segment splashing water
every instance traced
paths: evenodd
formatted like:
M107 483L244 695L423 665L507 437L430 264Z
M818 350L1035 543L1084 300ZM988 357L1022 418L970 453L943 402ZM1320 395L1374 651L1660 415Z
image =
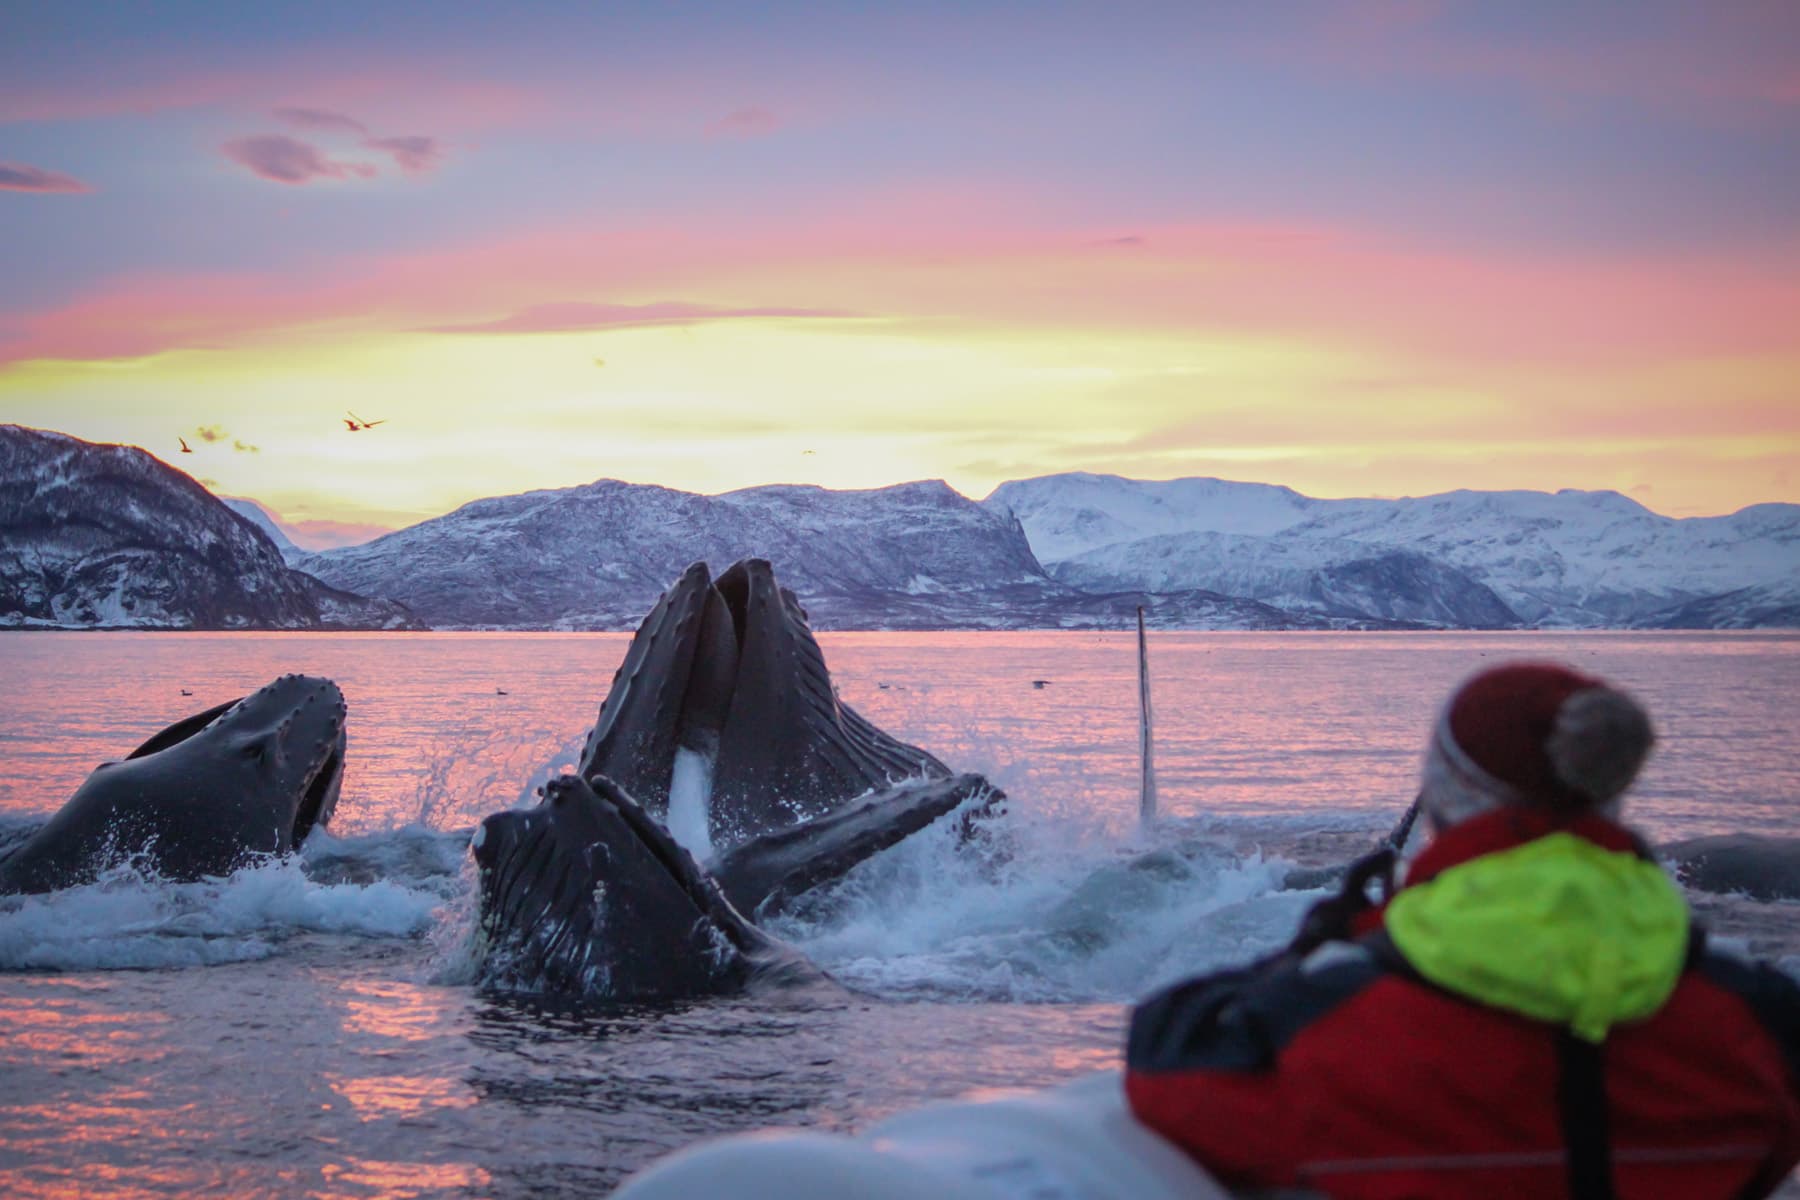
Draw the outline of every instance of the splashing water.
M0 970L40 969L79 970L184 967L267 958L284 939L307 933L393 938L415 936L429 927L442 900L431 892L384 880L366 884L318 884L308 877L299 860L289 859L245 867L228 877L174 884L125 865L107 872L93 883L45 894L0 897Z
M713 857L714 849L710 836L709 821L714 760L710 757L684 747L677 749L674 760L667 820L668 832L699 861L703 862Z

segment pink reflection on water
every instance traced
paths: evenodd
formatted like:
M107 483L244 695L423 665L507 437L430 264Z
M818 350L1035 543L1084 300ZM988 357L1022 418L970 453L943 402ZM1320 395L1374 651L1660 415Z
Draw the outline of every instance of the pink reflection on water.
M1784 805L1800 788L1800 763L1790 751L1792 698L1800 694L1800 639L1791 634L1237 634L1153 633L1159 779L1166 812L1177 816L1361 811L1372 824L1398 814L1412 796L1422 742L1444 694L1471 671L1508 657L1553 657L1615 679L1643 695L1662 725L1663 741L1639 790L1635 813L1660 837L1743 828L1791 832ZM459 829L517 801L529 778L586 734L629 640L626 634L66 634L27 632L0 638L0 728L8 732L0 768L0 813L53 811L98 762L121 755L167 723L295 670L334 677L348 696L350 749L335 831L347 835L416 823ZM1129 633L825 633L820 640L843 699L892 732L926 747L957 768L986 771L1037 814L1128 828L1136 805L1135 645Z
M27 997L0 1000L0 1053L8 1060L22 1050L32 1057L57 1061L76 1068L95 1069L127 1062L152 1061L161 1055L154 1044L158 1028L168 1024L169 1018L163 1013L126 1013L93 1008L86 993L105 992L105 985L74 979L26 979ZM0 1094L0 1112L23 1111L7 1107L8 1097Z
M346 984L345 1016L342 1024L345 1031L409 1042L425 1041L441 1035L444 1023L462 1008L460 1001L440 987L427 987L402 981L376 980L357 980Z
M470 1164L385 1161L370 1159L352 1159L340 1164L328 1164L319 1171L325 1185L310 1194L318 1200L400 1200L488 1186L492 1178L486 1170Z
M468 1085L459 1080L439 1077L394 1074L358 1077L329 1076L330 1086L349 1102L360 1121L415 1117L434 1109L463 1108L476 1104L477 1097Z

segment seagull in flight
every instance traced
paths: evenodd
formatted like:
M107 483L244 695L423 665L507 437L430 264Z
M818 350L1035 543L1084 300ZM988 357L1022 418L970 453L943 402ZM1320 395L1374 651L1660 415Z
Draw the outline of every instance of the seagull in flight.
M185 441L185 439L178 436L178 440L181 448L180 452L186 454L190 454L194 452Z
M348 432L355 432L372 428L381 424L385 423L385 419L366 421L356 415L353 411L347 410L349 417L344 419Z

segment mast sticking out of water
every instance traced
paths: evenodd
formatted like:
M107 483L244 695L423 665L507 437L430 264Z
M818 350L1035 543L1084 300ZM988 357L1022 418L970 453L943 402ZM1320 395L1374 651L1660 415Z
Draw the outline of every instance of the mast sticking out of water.
M1145 618L1143 605L1137 607L1138 658L1140 701L1140 742L1141 760L1140 823L1144 826L1151 825L1157 814L1157 797L1153 759L1153 729L1150 680L1148 668Z

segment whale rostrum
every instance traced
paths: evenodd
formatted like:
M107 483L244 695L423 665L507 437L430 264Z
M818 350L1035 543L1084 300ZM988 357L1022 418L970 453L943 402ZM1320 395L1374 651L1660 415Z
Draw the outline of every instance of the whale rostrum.
M0 893L49 891L90 881L109 868L129 861L158 876L180 881L227 874L259 856L282 854L298 848L310 832L328 821L338 801L346 746L346 704L337 686L328 679L286 674L246 697L196 713L153 735L123 760L100 765L56 814L0 863Z

